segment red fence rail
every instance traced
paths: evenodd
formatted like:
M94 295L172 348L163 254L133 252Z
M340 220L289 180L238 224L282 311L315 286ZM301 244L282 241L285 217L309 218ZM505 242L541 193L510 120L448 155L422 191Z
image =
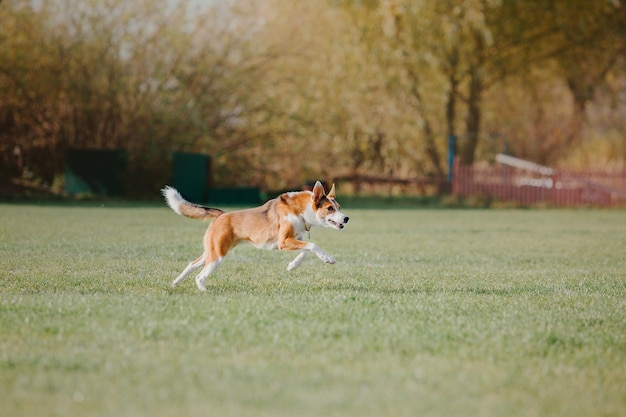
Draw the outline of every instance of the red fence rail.
M540 170L526 169L500 165L477 165L469 166L461 164L457 158L454 163L452 190L454 195L461 197L483 197L503 201L511 201L523 205L546 204L563 207L571 207L592 206L607 207L626 206L626 170L615 172L583 171L573 171L552 169Z

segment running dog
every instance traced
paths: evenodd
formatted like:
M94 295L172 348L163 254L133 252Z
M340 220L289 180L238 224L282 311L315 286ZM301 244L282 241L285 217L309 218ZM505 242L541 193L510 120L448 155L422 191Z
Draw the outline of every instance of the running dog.
M318 180L311 191L288 192L268 201L260 207L229 212L192 203L185 200L177 190L168 185L161 190L169 207L180 215L199 220L214 219L207 229L204 236L204 252L200 257L190 263L173 282L172 286L179 285L194 269L204 266L195 279L199 290L206 291L205 281L207 277L221 266L228 251L239 243L248 242L261 249L302 251L288 265L287 270L292 270L300 266L309 252L313 253L326 263L335 264L335 259L326 253L315 243L302 241L305 234L309 234L311 227L328 227L341 230L350 219L341 210L339 203L335 199L334 183L327 195L323 186Z

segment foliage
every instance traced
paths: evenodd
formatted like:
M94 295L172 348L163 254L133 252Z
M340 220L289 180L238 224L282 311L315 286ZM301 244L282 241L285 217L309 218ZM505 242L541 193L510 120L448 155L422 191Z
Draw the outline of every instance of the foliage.
M352 219L345 231L313 230L314 240L338 259L331 267L311 257L297 271L287 272L284 267L295 255L240 247L230 253L226 263L209 281L209 292L200 294L192 281L171 290L169 283L199 251L205 224L178 217L165 207L38 206L2 204L0 210L0 235L0 390L3 394L3 413L13 416L194 415L328 416L557 415L596 416L621 415L626 405L626 343L624 332L626 213L622 211L518 210L362 210L346 207Z
M624 142L626 102L623 94L626 8L620 1L552 1L450 0L436 2L399 0L373 1L347 0L318 3L279 0L208 2L157 0L126 2L119 0L18 0L0 3L0 179L24 178L51 185L63 172L64 153L69 148L124 148L129 154L128 192L132 195L153 195L170 176L168 168L172 151L202 152L212 155L217 185L255 184L267 189L291 188L311 179L360 174L408 178L442 178L446 172L447 135L458 136L458 151L465 162L489 158L502 150L546 164L557 163L587 140L609 133Z

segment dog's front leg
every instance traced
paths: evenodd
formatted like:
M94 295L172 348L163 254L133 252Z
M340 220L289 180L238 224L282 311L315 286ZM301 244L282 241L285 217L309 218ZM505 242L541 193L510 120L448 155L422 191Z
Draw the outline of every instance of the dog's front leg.
M290 271L297 268L301 265L305 258L308 252L304 251L302 251L293 261L288 264L287 270Z
M330 264L334 264L335 263L335 259L330 255L324 252L320 247L315 244L311 242L307 242L309 243L306 243L307 247L307 251L308 250L312 252L316 255L323 261Z
M315 244L311 242L306 242L293 238L287 238L280 241L279 248L282 250L298 250L312 252L317 256L323 261L330 264L335 264L335 259L331 256L324 252L320 247ZM304 258L301 253L290 265L294 264L294 268L300 265Z

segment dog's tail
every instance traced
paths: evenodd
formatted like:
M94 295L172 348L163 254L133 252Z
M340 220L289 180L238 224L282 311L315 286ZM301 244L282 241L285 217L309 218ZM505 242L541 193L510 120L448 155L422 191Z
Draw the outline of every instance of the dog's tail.
M167 185L161 191L169 207L178 214L190 218L203 220L217 217L225 213L224 211L219 209L206 207L201 205L194 204L186 201L176 189Z

